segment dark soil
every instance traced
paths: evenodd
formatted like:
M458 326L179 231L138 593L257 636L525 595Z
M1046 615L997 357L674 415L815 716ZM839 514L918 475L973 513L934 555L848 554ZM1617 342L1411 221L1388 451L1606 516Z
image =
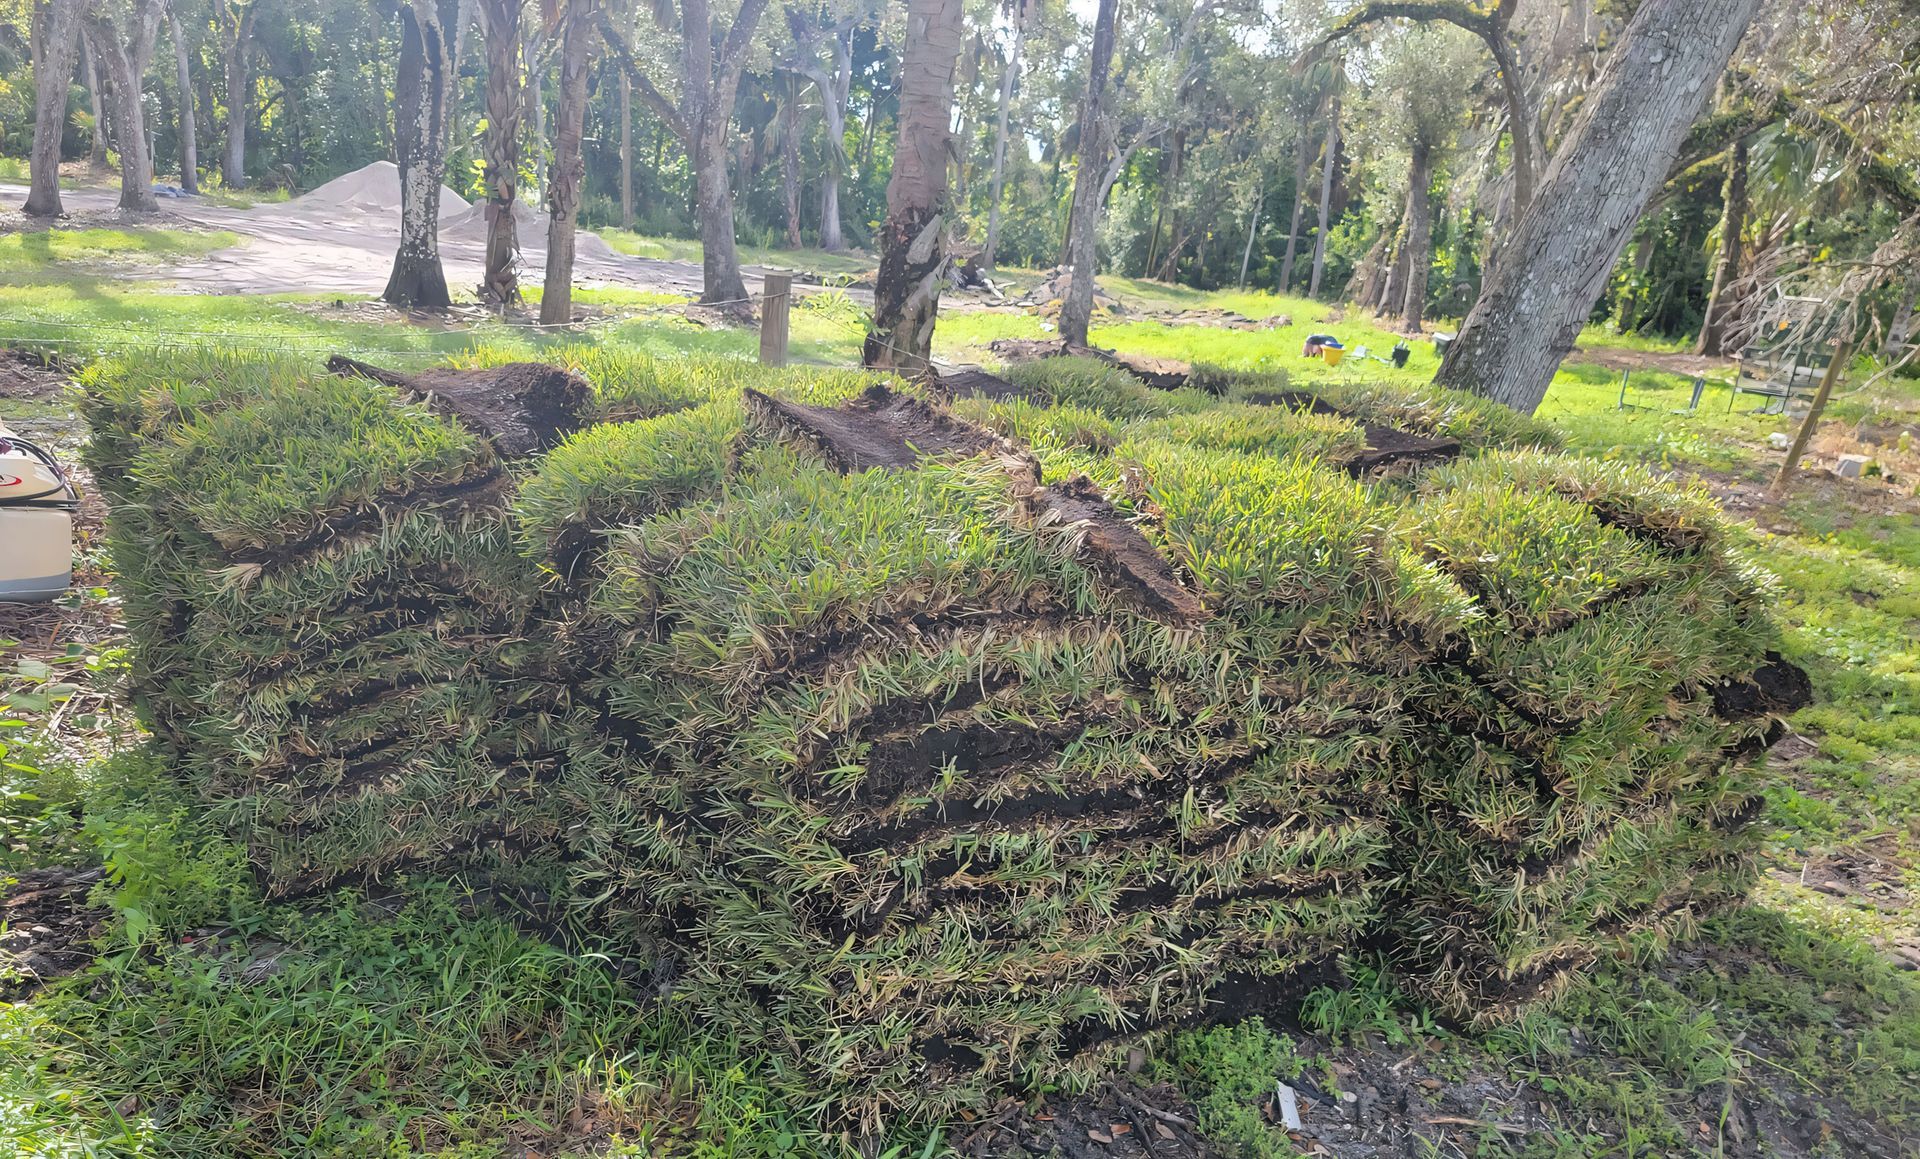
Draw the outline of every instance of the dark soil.
M1039 397L1012 383L975 366L936 376L935 385L948 398L983 398L996 401L1007 399L1035 399Z
M548 450L581 426L591 407L594 392L583 377L562 368L540 363L514 363L480 370L432 369L413 374L390 371L335 354L327 362L328 371L341 375L357 375L394 387L426 402L435 410L490 441L503 457L518 458Z
M89 892L103 879L103 871L55 868L24 872L0 900L0 1002L17 1002L32 995L49 983L84 968L96 956L92 941L108 915L104 909L88 906Z
M1362 476L1398 469L1408 469L1450 461L1459 455L1462 445L1455 439L1427 437L1367 422L1364 426L1367 447L1341 465L1349 475Z
M906 470L917 469L923 458L948 454L966 456L995 452L1014 452L1010 444L984 429L951 416L911 396L898 394L877 383L859 398L841 407L829 408L782 401L748 388L745 392L749 408L774 427L811 442L837 468L847 474L875 468Z
M1745 680L1725 680L1711 688L1715 715L1725 720L1738 721L1765 715L1785 716L1810 705L1814 699L1811 679L1805 670L1787 660L1777 652L1769 651L1759 668Z
M1117 1079L1107 1082L1080 1096L1050 1099L1035 1109L1010 1102L976 1124L956 1128L955 1152L970 1159L1056 1155L1076 1159L1198 1159L1218 1153L1218 1149L1197 1133L1194 1108L1177 1090L1167 1085L1149 1087Z
M1099 348L1071 344L1058 340L1000 339L989 344L989 350L1010 362L1026 362L1044 358L1069 356L1091 358L1129 371L1150 387L1166 390L1178 389L1187 385L1193 366L1183 361L1119 353Z
M1205 618L1206 611L1200 600L1181 584L1167 561L1132 523L1117 512L1088 478L1078 477L1063 483L1040 489L1029 501L1035 511L1062 525L1077 525L1083 534L1082 550L1102 573L1115 580L1150 613L1179 624L1190 624Z
M59 365L28 351L10 348L0 348L0 399L33 401L54 397L68 385L68 375ZM0 408L0 419L6 418L4 408Z

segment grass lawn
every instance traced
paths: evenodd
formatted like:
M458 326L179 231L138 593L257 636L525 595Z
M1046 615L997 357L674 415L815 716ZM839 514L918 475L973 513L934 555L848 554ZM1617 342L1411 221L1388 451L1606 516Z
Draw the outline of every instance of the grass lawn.
M565 953L508 927L452 885L394 882L316 908L261 903L241 860L138 755L109 562L94 550L103 581L77 592L63 617L94 630L0 641L0 818L0 877L44 884L49 867L104 866L91 964L38 993L1 979L0 1063L0 1155L336 1155L659 1154L742 1157L849 1154L850 1140L817 1135L726 1030L635 1003L601 957ZM1561 370L1541 411L1578 451L1701 476L1746 523L1755 561L1773 575L1791 657L1811 670L1820 696L1766 770L1770 872L1752 906L1706 923L1696 940L1596 969L1563 1004L1494 1033L1442 1028L1361 960L1355 988L1314 994L1295 1027L1232 1026L1176 1037L1144 1065L1191 1094L1204 1129L1227 1153L1268 1159L1311 1152L1263 1111L1278 1076L1325 1099L1405 1100L1404 1125L1437 1140L1429 1153L1548 1156L1751 1153L1758 1137L1783 1154L1866 1154L1890 1137L1920 1149L1920 856L1920 513L1911 478L1853 483L1808 476L1779 504L1762 494L1786 420L1733 408L1718 387L1689 415L1687 376L1637 371L1621 410L1618 372L1576 363ZM483 345L530 355L560 339L490 321L427 328L326 297L201 297L121 287L85 265L232 245L215 235L89 230L0 237L0 341L82 362L96 350L215 342L418 364ZM1298 356L1304 334L1322 328L1383 355L1397 339L1360 315L1266 294L1214 294L1119 282L1128 309L1218 308L1293 321L1270 331L1239 332L1112 317L1094 328L1094 343L1134 352L1285 371L1299 382L1427 381L1437 362L1430 342L1416 342L1404 371L1350 355L1339 368ZM752 330L695 322L671 297L600 289L575 294L600 319L565 340L752 356ZM864 311L843 294L820 293L795 309L795 361L845 365L857 357ZM994 339L1048 334L1031 314L966 310L941 319L939 355L976 362ZM1833 409L1835 430L1892 430L1920 419L1920 393L1911 382L1870 402L1843 396ZM70 448L80 435L66 398L0 396L0 417ZM881 1150L899 1159L938 1155L956 1134L898 1131ZM673 245L606 231L622 250L677 258ZM1582 341L1664 353L1669 347L1589 333ZM820 255L822 272L852 272L849 255ZM798 265L788 253L742 257Z

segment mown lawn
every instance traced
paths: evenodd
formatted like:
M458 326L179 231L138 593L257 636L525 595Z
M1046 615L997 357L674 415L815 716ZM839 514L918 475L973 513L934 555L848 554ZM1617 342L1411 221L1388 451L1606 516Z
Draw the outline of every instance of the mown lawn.
M633 1003L637 982L594 953L564 952L509 928L454 885L396 882L313 909L262 903L240 859L136 753L139 729L124 698L124 645L109 635L67 649L7 644L0 664L0 879L62 866L106 866L91 966L0 1011L0 1154L339 1155L651 1154L762 1157L848 1153L852 1140L812 1132L810 1107L788 1104L726 1031ZM1229 1153L1262 1157L1308 1153L1263 1109L1277 1078L1355 1097L1407 1097L1406 1128L1434 1139L1430 1153L1546 1156L1752 1153L1756 1134L1786 1154L1864 1154L1885 1143L1920 1149L1920 973L1920 835L1920 512L1912 484L1802 479L1783 503L1761 494L1778 455L1765 440L1786 421L1729 407L1724 387L1686 414L1690 377L1636 371L1621 410L1619 373L1576 363L1562 370L1542 410L1578 451L1701 475L1749 525L1754 561L1778 579L1775 601L1792 657L1812 671L1820 697L1766 771L1771 870L1752 907L1707 923L1693 942L1605 965L1558 1007L1492 1033L1442 1028L1361 960L1354 989L1314 995L1292 1028L1251 1025L1180 1036L1146 1063L1194 1097L1204 1129ZM217 342L418 364L484 344L533 355L554 339L490 320L412 327L330 297L200 297L121 288L72 264L205 244L210 236L146 237L143 231L82 231L69 237L0 237L0 341L82 362L95 350ZM1339 368L1299 357L1301 338L1320 327L1383 355L1397 338L1365 318L1296 299L1120 285L1130 309L1220 308L1293 320L1271 331L1239 332L1110 317L1094 330L1094 342L1134 352L1283 370L1299 381L1425 381L1437 363L1430 341L1415 343L1405 371L1350 356ZM598 318L569 340L751 356L752 330L694 320L671 298L608 289L576 295ZM820 293L795 310L795 360L845 365L857 356L864 312L844 294ZM944 317L937 342L944 358L982 360L993 338L1048 335L1034 315L979 311ZM1856 428L1914 425L1920 390L1911 383L1868 400L1842 398L1835 421ZM0 400L0 417L76 435L65 400ZM935 1156L954 1134L901 1131L880 1148L891 1157ZM117 599L110 582L75 595L76 614L113 624Z

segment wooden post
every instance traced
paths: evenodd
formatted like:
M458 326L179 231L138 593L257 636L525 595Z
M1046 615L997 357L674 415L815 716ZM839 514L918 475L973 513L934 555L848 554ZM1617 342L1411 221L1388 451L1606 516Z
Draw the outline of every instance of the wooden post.
M771 366L785 366L787 361L790 326L791 274L769 273L764 276L761 310L759 362Z
M1832 389L1836 385L1852 355L1851 329L1836 340L1832 358L1777 476L1768 491L1773 498L1781 498L1817 426Z

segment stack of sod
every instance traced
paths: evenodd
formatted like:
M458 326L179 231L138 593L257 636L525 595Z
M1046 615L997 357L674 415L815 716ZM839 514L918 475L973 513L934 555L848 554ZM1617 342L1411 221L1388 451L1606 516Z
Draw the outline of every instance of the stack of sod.
M1141 1033L1285 1005L1362 943L1385 947L1439 1008L1459 1018L1503 1016L1634 933L1678 929L1696 909L1743 888L1747 795L1726 753L1761 727L1725 718L1776 706L1739 691L1771 641L1757 589L1707 502L1639 472L1544 455L1545 428L1460 396L1351 388L1329 403L1265 378L1209 372L1203 389L1154 390L1107 364L1059 358L984 377L948 404L869 388L872 378L573 349L559 355L594 381L585 429L509 471L489 443L380 384L219 357L101 367L93 378L94 464L110 490L146 708L204 800L244 837L276 890L413 865L557 888L598 928L676 955L675 999L735 1026L853 1119L949 1114L1002 1085L1068 1082Z
M655 775L628 780L621 808L593 812L598 781L582 787L577 807L594 833L574 867L595 889L650 907L685 941L680 997L759 1036L811 1086L835 1089L851 1114L942 1113L979 1102L996 1084L1055 1080L1092 1046L1232 1011L1277 1007L1304 991L1368 927L1387 848L1367 786L1386 782L1405 733L1392 678L1413 656L1388 626L1421 623L1453 597L1377 544L1386 520L1357 485L1304 463L1190 453L1153 465L1167 529L1203 560L1258 535L1263 549L1218 578L1222 592L1244 596L1232 619L1212 620L1130 521L1088 484L1041 485L1024 453L977 433L921 430L895 447L957 446L886 469L850 470L838 439L790 438L789 419L842 436L864 417L919 409L889 395L834 412L761 402L734 471L623 533L572 632L606 660L601 694ZM629 429L627 458L652 465L690 442L682 415ZM587 434L553 453L541 473L568 476L598 440ZM1220 496L1241 487L1280 506L1250 511ZM1344 656L1318 657L1321 640L1339 640ZM886 460L875 438L858 441L860 453Z
M113 542L139 656L136 686L150 722L213 815L247 843L270 891L295 893L344 877L372 878L402 866L513 866L557 832L539 805L569 728L567 690L549 677L543 640L530 624L540 573L516 550L504 503L512 481L488 443L379 383L324 374L284 359L205 354L106 364L91 371L92 467L113 501Z

